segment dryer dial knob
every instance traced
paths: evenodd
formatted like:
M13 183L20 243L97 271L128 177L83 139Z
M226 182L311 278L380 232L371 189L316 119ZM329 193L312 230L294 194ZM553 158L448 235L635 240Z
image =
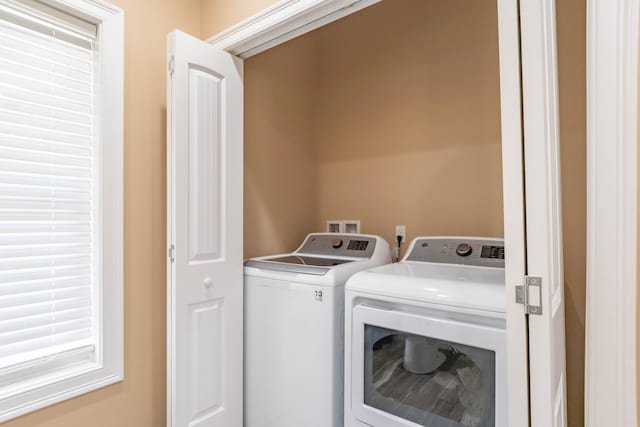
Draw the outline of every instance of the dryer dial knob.
M457 246L456 251L456 252L459 256L464 257L471 255L472 251L472 248L470 244L464 243L462 243Z
M331 244L334 249L338 249L338 248L342 247L343 243L343 240L341 239L334 239L331 243Z

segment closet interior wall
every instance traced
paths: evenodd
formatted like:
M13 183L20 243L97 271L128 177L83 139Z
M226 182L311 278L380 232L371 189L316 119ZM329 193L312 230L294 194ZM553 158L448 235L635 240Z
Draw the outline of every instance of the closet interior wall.
M379 234L392 242L396 223L407 226L407 240L419 235L457 235L502 236L503 232L497 8L494 0L468 1L427 1L397 0L380 3L248 59L245 64L245 257L293 250L308 231L324 231L326 219L359 219L364 233Z

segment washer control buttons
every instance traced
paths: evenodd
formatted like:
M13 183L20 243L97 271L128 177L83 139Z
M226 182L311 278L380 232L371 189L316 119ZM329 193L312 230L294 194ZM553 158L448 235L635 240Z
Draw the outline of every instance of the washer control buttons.
M493 259L504 260L504 246L483 245L481 249L481 258Z
M369 242L365 240L350 240L346 250L364 251L367 249L368 245Z
M457 255L464 257L471 255L472 251L472 248L470 244L466 243L462 243L457 246L456 251Z
M331 246L335 249L339 249L343 244L343 240L341 239L335 239L331 242Z

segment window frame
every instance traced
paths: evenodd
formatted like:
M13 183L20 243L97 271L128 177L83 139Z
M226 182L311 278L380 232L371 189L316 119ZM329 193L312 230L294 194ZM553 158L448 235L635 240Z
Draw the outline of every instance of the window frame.
M96 197L98 204L96 222L99 226L97 252L100 268L94 302L98 315L95 320L97 336L95 361L82 363L51 371L26 379L27 387L16 387L16 392L0 399L0 423L16 417L115 383L124 380L123 281L123 151L124 79L124 11L102 0L38 0L42 3L83 19L96 25L98 30L98 49L99 59L96 73L100 76L97 103L95 167Z

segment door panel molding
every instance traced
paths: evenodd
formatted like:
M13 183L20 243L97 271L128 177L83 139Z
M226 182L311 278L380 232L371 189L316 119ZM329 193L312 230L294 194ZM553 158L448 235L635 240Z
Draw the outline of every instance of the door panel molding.
M221 427L242 425L243 296L242 199L243 171L243 102L242 61L200 40L175 30L168 36L167 126L167 237L168 241L167 282L167 426L172 427Z
M638 0L587 0L587 273L585 403L585 425L593 427L608 425L637 427L636 350L637 227L638 215L637 205L638 39Z
M498 0L498 8L500 72L500 86L503 194L505 254L507 262L505 266L505 278L507 321L507 332L508 417L508 425L514 427L524 427L529 425L529 393L527 323L524 306L515 303L517 286L521 284L526 272L524 181L523 132L522 128L520 35L518 2L511 0Z
M562 225L562 209L560 165L559 117L555 7L555 0L520 0L522 51L523 107L526 207L527 275L541 277L540 296L541 314L529 315L529 350L531 427L562 427L567 425L566 404L566 375Z

